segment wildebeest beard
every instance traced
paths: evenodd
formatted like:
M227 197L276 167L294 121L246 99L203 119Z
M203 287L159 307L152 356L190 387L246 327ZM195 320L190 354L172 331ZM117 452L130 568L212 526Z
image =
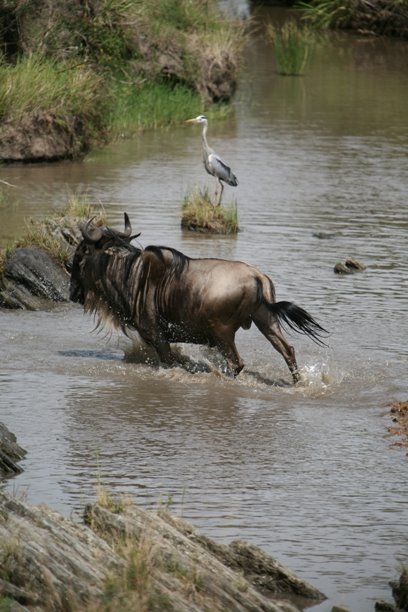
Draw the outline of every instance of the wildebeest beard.
M169 365L178 361L169 344L175 342L186 342L216 346L227 361L227 372L236 375L242 370L243 364L235 345L235 334L239 328L248 329L253 322L285 360L296 383L300 379L293 347L289 345L282 332L279 321L321 343L321 335L326 332L306 311L290 302L276 302L273 283L266 275L247 263L211 258L191 258L171 247L151 246L141 249L131 244L132 237L129 219L125 213L125 232L94 226L90 220L82 229L84 239L77 248L74 258L71 277L71 300L83 303L85 311L95 314L98 327L110 322L126 334L129 329L137 330L143 340L155 348L161 361Z

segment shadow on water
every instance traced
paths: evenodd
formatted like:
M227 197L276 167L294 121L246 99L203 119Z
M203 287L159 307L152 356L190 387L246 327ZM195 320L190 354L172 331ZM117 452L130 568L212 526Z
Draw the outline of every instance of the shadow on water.
M88 350L60 350L57 354L63 357L77 359L94 359L108 361L120 361L124 358L122 356L116 353L108 351Z
M117 352L107 351L78 349L68 350L59 350L58 355L71 359L87 359L117 362L122 361L129 364L144 365L152 369L152 372L160 368L163 370L181 369L187 373L192 374L202 373L213 374L222 379L229 380L234 380L234 377L227 376L218 362L213 364L200 360L196 360L186 354L182 354L180 349L178 353L178 363L172 366L167 366L163 364L159 364L157 358L146 354L146 350L144 347L135 354L134 347L129 351L122 355ZM292 386L290 383L282 379L271 379L254 370L245 369L245 375L246 381L249 377L259 384L267 386L286 387Z

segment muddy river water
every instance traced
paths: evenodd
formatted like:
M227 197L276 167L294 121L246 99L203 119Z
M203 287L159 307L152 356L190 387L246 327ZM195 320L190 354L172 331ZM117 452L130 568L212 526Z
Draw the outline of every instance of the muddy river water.
M250 43L233 113L225 119L210 123L209 142L230 163L239 180L238 189L224 188L225 201L236 197L242 231L235 237L197 235L180 230L180 203L187 189L212 182L202 169L199 128L183 126L145 133L135 140L116 143L78 163L0 167L0 179L14 185L0 204L0 244L24 233L24 220L63 208L70 193L86 193L91 200L103 204L110 223L120 229L126 209L143 244L168 244L192 256L213 256L246 260L271 275L280 299L289 299L308 309L331 333L325 349L303 337L291 335L305 382L294 389L284 362L256 329L238 333L237 345L247 367L236 381L219 375L217 354L198 347L182 346L194 370L159 368L143 355L131 362L122 359L131 344L119 336L93 333L93 322L75 305L64 304L48 312L0 311L0 417L27 450L23 474L4 485L34 503L46 503L67 515L77 515L86 501L94 499L100 482L112 491L128 493L144 506L166 505L207 534L225 542L238 537L257 544L325 592L329 599L313 610L327 612L335 602L357 612L373 611L375 599L391 599L388 581L398 576L403 563L408 563L408 458L386 429L391 425L389 402L407 399L408 281L407 241L408 43L339 35L316 50L305 77L281 77L275 73L270 43L258 31ZM364 272L342 277L333 274L334 263L350 255L367 266ZM261 12L263 22L271 13Z

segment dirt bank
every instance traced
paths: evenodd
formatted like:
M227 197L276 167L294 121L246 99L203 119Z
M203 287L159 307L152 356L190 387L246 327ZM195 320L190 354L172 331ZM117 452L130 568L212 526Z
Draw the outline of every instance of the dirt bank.
M394 442L395 445L403 447L408 448L408 401L396 401L391 404L390 412L394 425L391 427L389 427L389 432L393 435L398 437L398 440Z

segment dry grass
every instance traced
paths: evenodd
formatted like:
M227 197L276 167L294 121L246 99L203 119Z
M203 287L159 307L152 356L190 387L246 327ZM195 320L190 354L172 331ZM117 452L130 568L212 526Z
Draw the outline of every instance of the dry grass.
M9 245L4 249L0 249L0 278L4 272L5 264L8 253L16 248L36 246L46 252L63 266L67 264L69 259L72 255L72 249L70 244L63 239L64 232L67 234L76 231L76 227L79 220L95 217L94 223L99 224L106 224L104 209L101 205L96 206L90 202L86 196L72 194L69 198L66 206L62 212L51 215L43 220L37 221L30 219L26 221L26 231L22 237Z
M399 437L398 441L394 443L395 445L408 448L408 401L395 401L391 406L390 410L394 424L393 426L388 428L388 430L391 434Z
M126 533L106 531L98 522L93 523L91 518L91 528L101 536L123 560L123 566L112 568L106 579L104 592L99 601L92 601L84 608L84 612L115 612L119 610L123 612L147 612L153 609L161 609L156 605L162 603L165 610L164 602L157 602L158 597L153 584L154 569L158 563L158 555L152 538L144 534L137 538ZM97 500L99 505L115 514L125 512L127 508L131 508L134 502L126 495L112 496L103 484L99 484L97 488Z
M213 205L207 189L203 190L197 189L191 193L186 195L182 207L182 215L181 226L187 229L194 231L222 234L233 234L239 231L237 207L236 202L232 203L229 208Z

